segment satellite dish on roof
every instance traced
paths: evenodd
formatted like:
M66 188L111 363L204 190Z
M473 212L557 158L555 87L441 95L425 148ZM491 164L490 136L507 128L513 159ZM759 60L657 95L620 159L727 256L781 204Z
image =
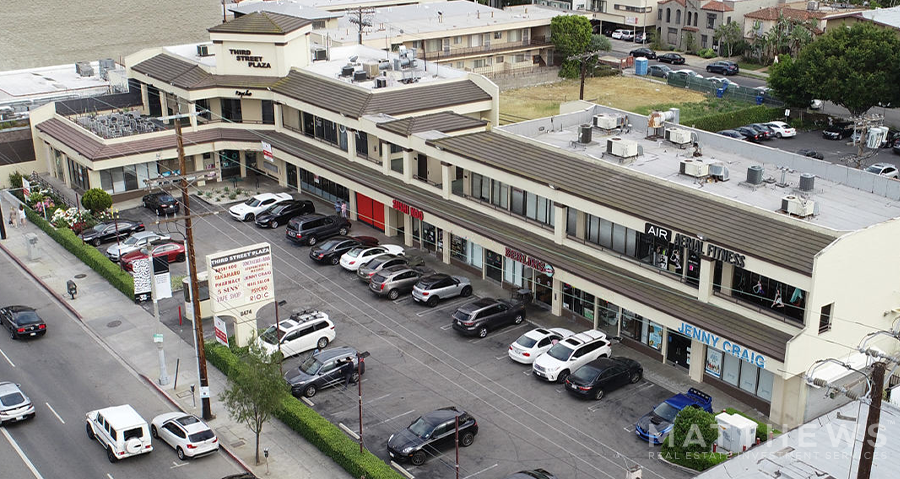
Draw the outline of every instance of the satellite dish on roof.
M349 61L352 63L354 63L358 60L358 56L356 55L349 57Z

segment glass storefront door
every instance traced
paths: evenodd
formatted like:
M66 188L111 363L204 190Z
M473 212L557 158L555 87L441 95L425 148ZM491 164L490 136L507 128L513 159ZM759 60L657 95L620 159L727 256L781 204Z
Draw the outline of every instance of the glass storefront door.
M686 368L690 368L691 350L691 339L685 336L669 330L668 335L668 344L666 354L667 361L676 365Z
M553 296L552 291L553 283L552 278L542 273L537 273L536 271L534 285L534 301L538 304L548 307L552 306L552 298Z
M225 150L220 152L221 172L221 179L228 179L240 175L240 165L239 152L235 150Z
M298 184L298 179L297 168L293 165L286 165L286 169L287 183L289 187L297 188Z
M498 253L488 250L485 253L485 273L486 277L498 282L502 282L503 276L503 256Z

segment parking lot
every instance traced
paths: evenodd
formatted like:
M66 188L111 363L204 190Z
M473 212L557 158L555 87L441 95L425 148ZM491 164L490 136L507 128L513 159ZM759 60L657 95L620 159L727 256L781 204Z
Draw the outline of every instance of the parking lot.
M371 353L362 383L364 435L366 446L381 459L389 460L386 445L388 438L428 411L452 405L471 413L478 422L479 432L472 446L460 449L460 478L500 478L522 469L544 468L563 478L622 478L628 465L641 464L645 478L668 479L691 476L652 457L658 449L635 437L633 422L674 392L646 380L611 393L599 402L580 400L570 396L561 385L547 383L532 376L530 367L512 362L507 355L508 346L537 322L551 320L578 333L591 325L553 317L544 311L530 310L527 323L494 331L482 339L459 336L450 326L450 314L460 305L476 298L446 300L434 309L418 304L407 294L394 301L374 296L356 276L336 266L314 264L308 257L308 247L299 247L284 239L284 227L265 231L250 223L241 223L224 214L200 217L194 221L196 248L201 270L205 254L264 241L272 243L277 297L288 302L281 309L282 319L293 310L312 308L327 312L336 326L335 346L349 346ZM358 397L355 385L345 392L340 387L322 390L310 400L312 407L335 424L343 424L355 432L359 429ZM404 465L412 475L420 477L454 477L455 452L452 447L432 456L421 466ZM489 283L443 263L433 255L427 255L427 265L436 270L472 277L475 296L509 297L496 283ZM162 321L189 341L190 327L186 320L179 326L178 307L184 305L179 293L173 298L160 301ZM135 208L121 212L121 217L146 221L147 229L165 231L167 226L151 224L157 217L147 209ZM356 221L351 234L375 235L390 244L402 244L401 238L385 239L381 233ZM210 205L192 196L193 213L225 210L222 205ZM274 324L274 305L260 312L259 328ZM333 206L315 199L317 211L331 214ZM284 362L285 371L297 366L302 358L296 357ZM185 274L184 262L172 265L172 274ZM613 343L613 354L626 347ZM211 323L204 332L211 338Z

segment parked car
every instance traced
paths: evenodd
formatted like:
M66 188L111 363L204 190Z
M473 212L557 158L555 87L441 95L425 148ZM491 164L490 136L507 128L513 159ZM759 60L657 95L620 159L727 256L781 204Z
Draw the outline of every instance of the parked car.
M763 139L761 134L756 130L752 128L744 127L737 127L733 130L743 135L744 139L748 141L757 142Z
M761 133L764 140L769 140L774 138L775 134L774 130L770 129L770 128L759 123L749 124L744 126L754 129Z
M733 89L740 88L740 85L735 82L723 77L707 77L706 80L714 83L716 88L720 88Z
M199 457L217 452L219 448L219 443L217 437L210 427L194 415L177 412L171 412L156 416L151 422L151 437L160 439L175 449L177 455L180 460Z
M627 358L612 358L604 357L592 361L582 366L569 375L565 382L567 391L575 396L600 400L608 393L629 384L634 384L642 380L643 368L637 361Z
M533 364L537 357L543 354L560 341L576 333L563 328L553 328L547 329L541 328L537 328L523 334L513 343L508 347L508 355L514 361L524 364Z
M45 335L47 330L46 324L35 311L35 309L28 306L16 305L12 305L0 309L0 320L9 332L12 340L31 337L40 337Z
M629 29L616 29L612 34L612 38L621 40L626 41L632 41L634 38L634 31Z
M335 337L335 326L326 313L318 311L308 311L294 315L289 319L281 320L275 325L270 326L260 334L256 341L258 346L270 355L280 351L284 358L290 357L303 352L315 349L323 350Z
M414 256L408 257L404 255L396 254L384 254L373 258L360 265L356 272L357 278L367 283L378 273L384 269L396 266L418 267L424 265L424 259L418 256Z
M118 244L109 246L106 252L107 257L114 262L118 262L120 257L137 250L149 243L151 245L161 242L171 240L170 236L161 233L150 231L137 232Z
M320 263L329 263L333 265L339 264L341 255L356 247L363 246L369 247L378 245L379 241L377 238L365 236L357 236L353 237L341 236L337 236L309 249L309 258Z
M708 72L721 74L726 75L734 75L739 73L739 66L735 63L731 61L721 60L723 61L716 61L711 63L706 66L706 71Z
M823 132L823 138L831 140L839 140L850 137L854 132L854 123L847 121L837 121L826 128Z
M99 223L92 228L82 232L81 236L84 242L91 244L98 247L104 242L115 240L118 238L124 238L135 232L144 231L145 227L143 222L124 219L120 219L116 221L110 221Z
M630 56L635 57L642 57L650 59L656 59L656 52L649 48L642 47L632 50L629 54Z
M672 71L672 69L665 65L650 65L648 68L648 75L656 77L667 78Z
M871 173L878 175L896 179L900 177L898 174L898 170L896 166L892 164L886 163L874 163L866 168L865 171Z
M280 225L287 224L291 218L301 215L315 213L315 207L311 200L289 200L283 202L277 203L266 210L256 215L255 223L257 227L270 228L276 228Z
M744 139L745 137L744 135L737 131L733 130L723 130L718 132L717 133L717 134L737 139Z
M365 374L365 361L360 365L356 349L349 347L337 347L325 350L321 350L308 357L295 369L290 370L285 373L284 378L290 386L292 395L296 397L313 397L320 390L340 384L344 384L345 380L341 368L346 358L352 358L354 369L351 378L351 383L356 383L360 378L360 373Z
M109 462L114 463L122 459L133 456L153 452L148 423L129 405L122 405L86 412L86 432L89 439L98 441L105 449Z
M892 150L894 154L900 154L900 139L896 140L895 140L892 147Z
M543 469L536 469L532 470L520 471L506 477L505 479L557 479L557 477L551 473Z
M780 139L785 138L795 137L797 133L795 128L791 127L787 123L780 121L773 121L763 124L770 128L774 133L775 137Z
M415 301L424 303L430 307L437 306L440 300L452 298L457 296L466 297L470 296L473 290L469 279L462 276L453 276L441 273L437 273L422 277L415 285L412 291L412 296Z
M822 108L824 104L823 100L818 99L814 99L812 100L811 100L809 108L812 110L818 110Z
M633 42L636 43L645 44L650 42L650 40L649 35L643 32L637 32L634 36Z
M524 321L526 313L524 303L488 298L482 298L458 308L452 315L453 320L452 327L459 333L467 335L476 335L483 338L490 331L511 324L519 324Z
M667 63L679 65L685 64L685 59L680 54L674 53L668 52L670 53L665 53L657 56L657 61Z
M673 71L673 74L680 75L684 75L690 77L692 77L698 79L703 79L703 76L696 72L692 70L688 69L681 69Z
M352 249L342 255L339 262L342 268L348 271L355 272L359 269L361 265L379 256L387 254L402 255L405 251L402 246L394 245L381 245L370 247L360 246Z
M323 239L338 235L344 236L348 233L351 227L350 221L339 215L331 215L327 216L319 214L312 214L293 218L290 220L286 229L286 238L298 244L307 244L313 247L321 239Z
M797 154L799 154L807 157L811 157L816 159L823 160L824 158L823 154L817 151L808 149L801 149L797 151Z
M289 193L261 193L250 198L245 202L233 206L229 208L229 214L234 218L240 221L247 221L254 220L255 216L276 204L294 199Z
M154 258L160 258L165 257L169 263L182 262L186 260L186 250L183 244L175 242L169 242L160 244L152 245ZM149 256L138 249L127 254L121 257L120 261L123 267L127 271L133 271L134 262L140 259L144 259Z
M142 198L142 206L152 210L158 215L162 215L177 214L180 209L180 204L172 195L166 192L157 192L146 195Z
M673 396L658 405L650 412L639 419L635 425L635 433L643 439L655 444L661 444L672 429L675 418L680 411L687 407L695 407L711 413L712 409L712 397L696 388L690 388L687 393L680 393Z
M406 429L390 436L387 445L388 451L392 461L407 461L416 466L423 465L428 456L438 455L441 449L455 444L457 433L457 417L458 425L459 446L466 447L472 445L478 432L478 424L474 417L469 414L454 407L446 407L426 414L413 421Z
M585 364L600 357L609 357L611 353L610 344L605 333L597 330L589 330L568 337L554 345L544 354L538 357L533 364L533 373L538 377L551 382L563 383L570 373Z
M29 398L21 389L19 384L5 381L0 382L0 427L8 423L21 421L34 418L36 414L36 410L33 403Z
M403 265L397 265L383 269L372 277L369 283L369 290L379 296L386 296L392 300L396 300L402 294L410 293L421 278L433 272L422 268L414 268Z

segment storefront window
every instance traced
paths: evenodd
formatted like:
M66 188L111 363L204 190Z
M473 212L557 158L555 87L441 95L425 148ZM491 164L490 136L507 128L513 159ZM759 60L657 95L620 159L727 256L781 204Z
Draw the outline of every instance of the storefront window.
M732 296L759 305L798 323L802 324L805 310L805 300L806 292L798 288L766 277L741 268L735 267L732 282L733 287Z
M510 258L504 258L504 281L507 283L522 287L524 286L524 280L523 275L525 267L522 263L515 261Z
M451 257L470 265L480 268L482 267L482 248L478 245L460 236L451 235Z
M774 381L774 374L751 363L742 360L734 356L712 348L707 348L707 352L705 372L709 375L724 381L766 401L771 401Z
M677 248L672 244L653 235L636 232L639 238L637 258L642 262L656 267L679 277L683 274L683 267L682 252L681 248Z
M75 162L71 159L68 159L68 166L71 185L74 189L83 191L90 190L89 177L87 168Z
M598 298L598 307L599 325L614 326L618 323L618 316L620 308L616 305L607 301ZM615 332L616 336L619 332Z
M637 236L638 232L624 226L616 224L599 217L587 214L586 217L585 240L599 245L625 255L635 257L637 250Z
M316 175L307 170L300 168L301 187L303 190L332 202L338 199L349 202L349 189L324 177Z
M241 99L225 98L221 98L221 104L222 118L227 121L239 123L242 122Z
M575 288L568 284L563 283L563 308L571 311L592 321L594 318L594 309L595 297L591 294Z
M274 106L274 102L271 100L261 100L261 104L262 124L273 125L275 124Z
M503 277L503 261L504 257L498 253L488 250L485 255L485 276L498 282L501 282Z
M156 177L158 173L151 170L156 170L156 164L144 164L137 164L100 171L101 188L111 194L115 194L140 189L145 186L145 180L151 177Z
M643 317L623 308L622 315L621 334L657 350L660 350L662 345L662 335L663 331L661 326Z

